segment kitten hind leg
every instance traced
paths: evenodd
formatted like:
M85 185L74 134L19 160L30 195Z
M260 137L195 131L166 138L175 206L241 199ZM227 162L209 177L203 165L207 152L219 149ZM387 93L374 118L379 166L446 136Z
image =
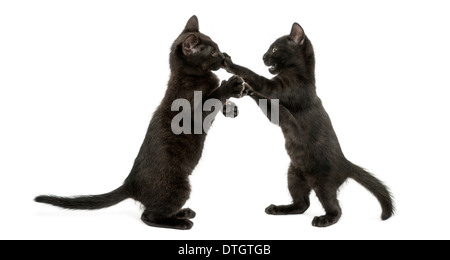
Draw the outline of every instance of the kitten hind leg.
M193 224L194 223L185 218L179 218L178 214L180 214L180 216L185 216L186 213L188 213L188 210L183 210L179 212L173 216L169 217L156 214L150 210L146 209L143 213L141 218L144 223L150 226L154 227L163 228L167 228L183 230L188 230L192 228Z
M337 189L322 188L315 189L316 194L320 201L326 213L325 215L313 218L312 225L318 227L327 227L337 223L341 216L341 209L338 202L337 197Z
M271 205L265 209L265 213L272 215L285 215L302 214L308 209L310 205L310 201L309 197L311 189L303 175L292 165L291 165L288 172L288 185L291 196L293 199L293 203L288 205L279 205L281 206Z

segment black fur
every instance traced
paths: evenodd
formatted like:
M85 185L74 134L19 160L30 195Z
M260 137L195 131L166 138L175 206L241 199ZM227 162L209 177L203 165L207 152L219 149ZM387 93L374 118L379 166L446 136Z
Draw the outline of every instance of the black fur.
M347 160L342 152L336 135L329 117L316 93L315 78L315 60L313 46L305 34L301 26L295 23L292 28L291 33L276 40L271 46L263 58L266 65L270 67L269 71L276 76L270 80L256 74L248 69L233 63L227 54L225 62L225 69L230 72L243 78L253 90L252 97L257 101L261 99L279 99L279 122L286 140L286 148L291 159L291 163L288 173L288 187L293 200L292 204L281 206L270 205L265 212L274 215L303 214L310 206L309 194L314 190L325 210L326 214L322 216L314 218L312 225L319 227L325 227L336 223L342 214L337 198L337 191L347 178L352 178L369 190L380 202L382 209L381 219L385 220L392 216L394 209L391 195L386 186L371 174Z
M51 196L38 196L35 201L70 209L98 209L111 206L127 198L132 198L140 202L146 208L142 215L142 220L150 226L179 229L190 229L193 224L189 219L195 217L195 212L189 209L181 209L190 196L189 176L197 165L202 154L206 133L198 134L184 134L176 135L172 132L171 125L172 120L179 112L170 110L174 100L182 98L189 101L194 112L194 91L202 91L203 101L214 98L220 100L224 105L228 98L233 97L240 98L243 94L243 81L237 77L233 77L219 86L219 80L210 70L217 70L223 66L225 56L221 53L217 45L207 36L199 32L198 19L194 15L188 22L184 30L174 43L171 49L170 58L171 75L165 96L155 113L151 121L143 143L130 173L121 187L109 193L101 195L66 198ZM227 111L225 106L223 112L232 116L237 115L237 107L230 103L232 111ZM212 114L216 114L221 111L203 112L203 118Z

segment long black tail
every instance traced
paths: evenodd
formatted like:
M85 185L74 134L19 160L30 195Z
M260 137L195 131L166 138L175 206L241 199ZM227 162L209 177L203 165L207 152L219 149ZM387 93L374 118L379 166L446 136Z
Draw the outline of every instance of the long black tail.
M379 180L370 173L358 166L352 164L353 171L352 178L372 193L377 199L381 205L382 209L382 214L381 216L382 220L386 220L390 218L394 213L395 209L394 207L392 195L387 187Z
M121 186L115 190L106 194L98 195L80 196L68 198L69 197L45 196L39 196L35 198L36 202L49 204L63 208L69 209L86 210L92 210L105 208L116 204L128 198L128 196L124 186Z

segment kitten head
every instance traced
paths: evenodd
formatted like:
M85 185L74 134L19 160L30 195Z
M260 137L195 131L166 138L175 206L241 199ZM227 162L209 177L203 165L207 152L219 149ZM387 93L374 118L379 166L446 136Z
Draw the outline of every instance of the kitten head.
M193 74L197 75L206 73L212 70L216 71L222 67L225 56L223 54L216 43L208 36L199 32L199 27L198 18L194 15L189 20L180 36L175 41L172 47L170 59L171 68L181 70L189 74Z
M291 30L291 33L278 39L271 45L269 49L263 57L265 65L270 67L269 72L275 75L289 68L296 68L304 70L308 70L308 65L312 65L314 68L314 52L311 43L305 34L303 28L298 23L294 23Z

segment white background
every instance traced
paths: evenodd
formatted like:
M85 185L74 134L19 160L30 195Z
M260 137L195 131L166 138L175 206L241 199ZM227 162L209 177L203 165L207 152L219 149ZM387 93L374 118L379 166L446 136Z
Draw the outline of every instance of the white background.
M0 238L6 239L450 239L449 174L449 79L450 47L448 1L221 1L0 1ZM339 195L343 214L340 223L325 229L311 227L312 217L324 213L315 195L311 195L311 207L304 215L281 217L267 216L263 210L270 204L290 203L286 180L289 159L284 148L284 139L279 128L270 124L250 98L237 100L241 114L235 120L218 117L207 139L203 158L191 177L192 193L187 205L198 213L192 230L184 231L150 228L140 221L141 209L138 203L128 200L108 209L88 212L64 210L32 202L35 196L41 194L72 195L105 193L118 187L128 174L143 139L151 116L164 94L169 76L168 58L170 46L193 13L199 17L201 31L209 36L238 63L270 78L261 57L276 38L289 33L293 22L301 23L315 48L317 64L316 72L318 93L330 115L344 151L349 160L368 169L389 186L396 198L397 214L385 223L380 220L381 209L373 196L352 180L343 186ZM225 79L231 75L221 70L218 77Z

